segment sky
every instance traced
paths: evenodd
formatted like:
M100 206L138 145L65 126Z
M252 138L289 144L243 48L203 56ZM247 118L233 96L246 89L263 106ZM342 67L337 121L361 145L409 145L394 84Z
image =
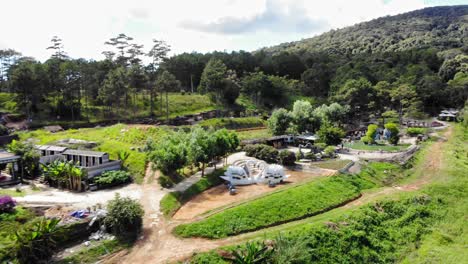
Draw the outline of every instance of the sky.
M201 52L242 50L251 51L264 47L311 37L330 30L340 28L387 15L393 15L431 6L468 4L468 0L195 0L72 0L16 0L12 1L2 1L0 19L1 29L0 49L11 48L42 61L50 57L51 51L46 49L50 44L50 39L56 35L62 39L65 50L72 58L103 59L102 51L110 49L103 43L122 32L134 38L134 42L145 46L145 51L149 50L153 39L164 40L171 46L171 54L196 51Z

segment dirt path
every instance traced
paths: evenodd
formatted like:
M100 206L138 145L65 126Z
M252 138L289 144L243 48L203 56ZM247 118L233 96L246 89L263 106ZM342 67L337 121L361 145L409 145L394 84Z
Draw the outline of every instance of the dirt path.
M183 239L175 237L171 233L172 228L179 222L177 220L169 221L162 218L159 212L159 200L157 204L154 203L162 193L161 189L156 182L151 184L145 183L142 203L146 212L144 222L144 236L130 252L120 252L105 261L105 263L166 263L170 261L182 260L187 257L196 252L208 251L222 246L239 243L251 236L253 233L245 234L218 240L211 240L195 238ZM424 167L422 175L417 180L405 185L382 188L376 192L364 193L359 199L355 200L344 206L346 208L361 205L371 201L376 198L391 194L400 191L411 191L418 190L436 176L442 165L443 152L442 151L443 141L439 141L431 145L423 165ZM443 136L449 138L452 132L452 129L450 126Z

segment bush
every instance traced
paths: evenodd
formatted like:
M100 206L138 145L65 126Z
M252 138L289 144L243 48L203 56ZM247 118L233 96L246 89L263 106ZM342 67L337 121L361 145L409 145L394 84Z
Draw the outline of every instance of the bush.
M0 213L5 213L12 212L16 205L16 203L11 196L2 196L4 197L0 197Z
M317 160L317 158L315 154L316 153L311 152L307 152L305 155L305 159L308 159L313 161Z
M411 127L407 129L406 133L411 136L416 136L420 134L425 134L427 133L427 129L425 128L421 128Z
M361 141L365 144L372 144L372 142L371 138L370 138L367 136L363 136L361 139Z
M315 142L314 146L317 147L318 151L320 151L324 150L327 146L327 144L320 142L316 143Z
M111 186L126 183L130 181L131 177L129 173L125 171L119 170L115 171L107 171L101 174L101 176L94 178L94 182L102 186Z
M324 154L328 157L332 158L335 157L335 150L336 150L334 146L329 146L324 149Z
M108 212L104 220L105 225L111 229L114 235L120 238L126 238L135 239L137 235L141 229L142 225L142 218L144 214L144 210L138 201L127 197L123 198L117 193L114 199L108 202L107 209Z
M168 176L164 175L160 175L158 179L158 182L162 187L167 188L171 188L174 184L172 180Z
M313 215L330 209L338 205L359 195L359 188L355 186L354 178L339 176L334 176L276 192L225 210L210 216L200 221L187 224L180 225L175 228L175 233L184 237L197 236L195 237L219 238L259 229L299 219L304 217Z
M397 145L399 140L399 130L397 125L393 123L387 123L386 125L385 123L385 128L390 132L390 136L388 139L389 142L394 145Z
M367 129L366 136L365 135L367 143L368 144L375 144L375 138L377 131L378 126L374 124L370 124ZM362 142L366 143L365 141Z
M244 151L246 151L246 155L252 157L254 157L258 159L263 160L269 163L275 163L277 162L278 154L278 150L277 150L273 147L267 145L261 144L255 144L253 145L248 145L244 147Z
M330 125L331 124L324 123L320 128L318 132L319 137L321 141L328 145L337 145L341 143L342 139L345 135L345 132L341 128Z
M295 153L287 150L283 150L279 152L279 160L282 165L291 166L289 165L294 165L296 160L296 157Z

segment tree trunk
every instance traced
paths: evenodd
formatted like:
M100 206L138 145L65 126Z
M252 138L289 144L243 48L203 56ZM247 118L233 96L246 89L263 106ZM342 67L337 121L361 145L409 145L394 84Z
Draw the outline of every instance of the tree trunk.
M166 91L166 119L168 123L169 119L169 110L168 106L169 108L168 103L168 91Z

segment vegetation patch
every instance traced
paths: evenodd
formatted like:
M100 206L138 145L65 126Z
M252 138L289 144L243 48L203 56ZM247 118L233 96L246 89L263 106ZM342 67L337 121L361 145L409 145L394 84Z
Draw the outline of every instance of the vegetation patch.
M100 241L95 245L88 247L84 248L73 254L60 260L54 261L54 263L61 264L74 264L95 263L98 261L104 256L125 248L129 246L127 243L122 242L119 240L103 240L105 241Z
M251 128L260 127L264 127L266 122L261 118L259 117L242 117L238 118L216 118L204 120L199 123L200 126L207 127L221 128L234 129Z
M299 186L280 191L240 205L236 207L227 209L198 222L177 226L174 231L178 235L185 237L196 236L196 237L219 238L259 229L295 220L320 213L328 210L338 205L355 198L360 195L359 183L355 181L355 178L346 176L336 176L312 182Z
M339 170L343 168L348 164L352 161L351 160L333 159L325 161L313 162L312 161L311 166L319 167L319 168L335 170Z

